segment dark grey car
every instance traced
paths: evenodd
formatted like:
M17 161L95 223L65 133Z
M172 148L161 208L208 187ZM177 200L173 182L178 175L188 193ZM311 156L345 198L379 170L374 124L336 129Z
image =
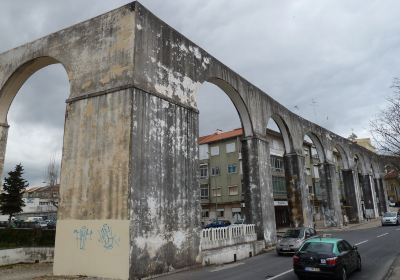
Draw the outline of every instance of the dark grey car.
M276 251L278 255L287 254L293 254L298 250L305 240L306 240L315 236L316 235L316 231L312 228L305 227L302 227L298 228L292 228L287 230L281 239L278 240L276 247Z

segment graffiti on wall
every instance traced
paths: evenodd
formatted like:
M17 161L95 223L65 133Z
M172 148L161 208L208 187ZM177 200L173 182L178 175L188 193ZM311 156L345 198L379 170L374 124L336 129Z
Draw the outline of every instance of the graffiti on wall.
M105 250L111 250L115 247L119 245L119 237L113 233L111 226L107 224L103 224L101 228L97 232L98 236L97 240ZM87 246L87 242L92 241L92 236L94 231L86 226L83 226L79 228L74 230L73 234L77 242L77 246L78 246L80 250L85 250Z

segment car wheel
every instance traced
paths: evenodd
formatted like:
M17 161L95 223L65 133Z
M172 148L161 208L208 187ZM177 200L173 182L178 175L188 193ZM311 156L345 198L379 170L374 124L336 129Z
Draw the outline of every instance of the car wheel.
M362 270L362 266L361 259L362 258L358 257L357 262L357 269L355 270L360 271Z
M345 268L343 267L340 272L340 274L338 278L338 280L347 280L347 272Z
M306 280L306 277L298 275L297 274L297 278L300 280Z

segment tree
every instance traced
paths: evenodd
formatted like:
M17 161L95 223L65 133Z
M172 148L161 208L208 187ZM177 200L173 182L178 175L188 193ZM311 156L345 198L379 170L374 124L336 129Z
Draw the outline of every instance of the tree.
M59 176L59 165L56 163L54 155L50 159L50 160L45 173L46 181L47 184L50 189L50 201L54 207L58 208L58 194L57 187Z
M23 179L22 175L24 170L21 164L18 164L13 171L8 172L8 177L4 178L3 191L0 195L0 210L3 215L9 215L9 226L11 223L11 219L13 215L17 213L22 212L22 207L25 206L24 202L22 198L25 188L29 185L25 179Z
M394 96L387 99L389 104L387 108L386 108L380 112L376 119L375 119L370 122L371 130L372 135L380 150L387 155L400 156L400 78L395 78L393 82L392 88L394 89Z

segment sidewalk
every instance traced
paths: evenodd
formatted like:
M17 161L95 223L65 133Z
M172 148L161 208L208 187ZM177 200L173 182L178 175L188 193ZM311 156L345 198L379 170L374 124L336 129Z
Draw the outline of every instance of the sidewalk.
M316 230L318 232L337 231L349 231L354 230L367 229L377 227L381 225L381 219L379 218L374 218L376 219L371 219L368 221L364 220L363 222L355 224L349 224L340 228L334 227L317 227Z
M349 231L363 229L367 229L377 227L381 225L381 221L380 217L375 219L371 219L368 221L364 220L363 222L355 224L349 224L345 226L339 228L337 227L317 227L314 229L318 232L316 233L323 232L334 232ZM284 234L287 229L289 229L289 227L287 228L281 228L277 229L277 235L279 236Z
M400 255L398 255L391 266L384 280L396 280L400 279Z

